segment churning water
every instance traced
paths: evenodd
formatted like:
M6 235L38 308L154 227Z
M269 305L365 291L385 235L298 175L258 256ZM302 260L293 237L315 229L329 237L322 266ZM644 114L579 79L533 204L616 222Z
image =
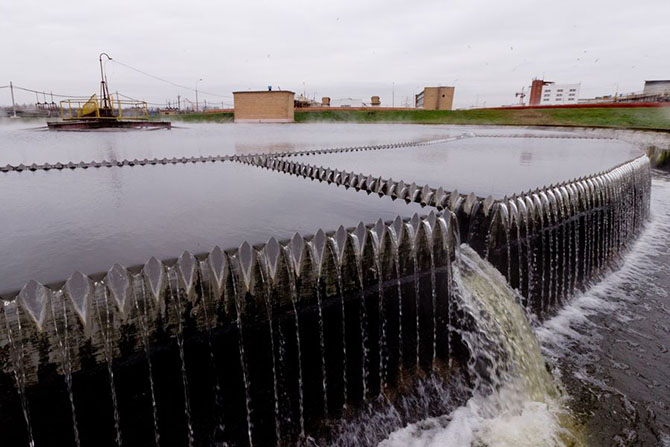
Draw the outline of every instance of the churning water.
M379 445L386 447L401 446L538 446L581 445L576 428L558 385L546 368L539 344L523 308L518 305L518 295L508 286L504 277L490 264L482 259L468 245L463 245L454 272L454 279L457 287L456 302L462 316L460 334L470 353L467 368L474 393L467 403L446 416L425 420L396 431Z
M392 433L380 446L576 446L670 446L670 239L670 176L656 172L652 188L652 218L646 229L617 266L597 283L579 295L556 316L533 328L500 274L467 247L462 247L460 263L454 274L459 290L458 299L466 317L472 318L472 331L463 331L462 336L473 356L467 369L474 380L473 394L466 404L441 417L425 419Z
M589 445L600 446L670 446L670 275L670 176L656 172L652 185L651 221L616 270L612 271L600 282L576 298L555 317L545 322L537 331L545 356L551 365L555 375L560 377L571 397L570 405L584 423Z

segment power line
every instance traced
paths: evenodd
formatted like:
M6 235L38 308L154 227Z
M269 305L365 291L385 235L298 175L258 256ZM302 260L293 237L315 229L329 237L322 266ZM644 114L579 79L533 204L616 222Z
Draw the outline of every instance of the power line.
M88 99L90 96L65 95L61 94L56 94L49 92L35 90L23 87L17 86L15 83L12 88L16 89L21 90L33 93L37 93L45 95L51 95L55 97L71 98L75 99L78 98Z
M119 92L114 92L117 94L122 98L138 102L146 102L147 105L149 105L161 107L165 106L165 103L153 103L140 100L127 95L125 95ZM231 104L224 102L218 102L225 105L229 105L230 107ZM189 101L188 98L184 98L184 100Z
M125 95L118 92L115 93L119 95L119 96L125 99L126 99L137 102L143 102L147 104L148 105L161 107L165 105L166 104L152 103L144 101Z
M41 94L46 96L50 96L63 98L78 99L89 99L91 96L68 95L60 94L37 90L24 87L18 86L14 83L13 88L15 89L24 91L32 93ZM160 103L153 103L140 100L117 92L120 96L126 99L139 102L146 102L148 105L161 107L166 104ZM8 88L11 86L7 85L5 86L0 86L0 88ZM225 102L221 103L229 106L232 104ZM199 93L205 93L207 92L202 92L198 90Z
M141 70L119 61L116 59L112 59L111 61L129 69L144 75L163 82L167 83L176 87L196 92L194 88L172 82L173 81L168 80ZM204 94L216 97L227 98L232 99L232 96L228 95L222 95L201 90L196 90L200 94Z

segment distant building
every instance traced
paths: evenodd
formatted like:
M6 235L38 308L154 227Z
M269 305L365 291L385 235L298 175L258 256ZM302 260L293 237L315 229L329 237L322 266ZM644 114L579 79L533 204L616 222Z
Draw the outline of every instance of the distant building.
M542 96L542 90L545 85L553 83L551 82L537 79L533 79L531 86L529 102L529 106L536 106L541 104Z
M304 94L301 94L294 98L294 106L296 109L314 107L321 107L322 103L315 100L315 99L304 96Z
M438 87L425 87L424 90L415 96L415 107L430 110L451 110L453 105L453 100L455 88L450 86L440 86Z
M540 79L533 79L531 87L529 102L529 106L556 105L566 105L575 104L579 103L580 84L557 84L552 81L547 81Z
M546 83L542 88L541 105L555 105L578 104L579 98L580 84L564 84Z
M635 92L624 94L620 94L615 97L615 102L633 103L640 102L648 103L663 102L670 102L670 80L646 80L643 90L640 92Z
M380 97L378 96L372 96L371 99L371 103L369 103L373 106L380 106L381 104Z
M590 104L609 103L613 103L617 99L616 96L612 95L603 95L605 96L600 96L592 98L583 98L579 100L579 104Z
M362 99L356 98L335 98L330 100L330 107L365 107L369 104Z
M644 85L643 94L647 96L661 96L670 95L670 80L646 80Z
M243 91L233 92L234 100L234 122L247 123L253 122L258 123L264 122L269 123L285 123L294 121L294 92L279 90L269 90L265 91Z

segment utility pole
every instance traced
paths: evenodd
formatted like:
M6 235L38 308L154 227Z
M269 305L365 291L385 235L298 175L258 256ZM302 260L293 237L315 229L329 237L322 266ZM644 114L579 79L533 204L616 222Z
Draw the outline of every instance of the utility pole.
M180 96L179 93L177 97L178 101L178 110L180 110L181 104L180 100Z
M199 111L198 98L198 92L197 87L198 89L198 83L204 79L198 79L200 80L196 81L195 93L196 95L196 102L195 109L196 107L196 112Z
M10 88L12 101L13 117L13 118L17 118L16 111L15 99L14 96L13 83L10 80Z
M393 81L392 86L392 107L394 107L394 88L395 84Z

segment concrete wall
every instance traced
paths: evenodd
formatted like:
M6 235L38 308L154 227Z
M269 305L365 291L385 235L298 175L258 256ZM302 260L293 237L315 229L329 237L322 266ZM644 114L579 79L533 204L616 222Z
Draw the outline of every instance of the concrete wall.
M235 122L294 122L294 92L288 91L247 91L245 92L234 92L234 118Z

